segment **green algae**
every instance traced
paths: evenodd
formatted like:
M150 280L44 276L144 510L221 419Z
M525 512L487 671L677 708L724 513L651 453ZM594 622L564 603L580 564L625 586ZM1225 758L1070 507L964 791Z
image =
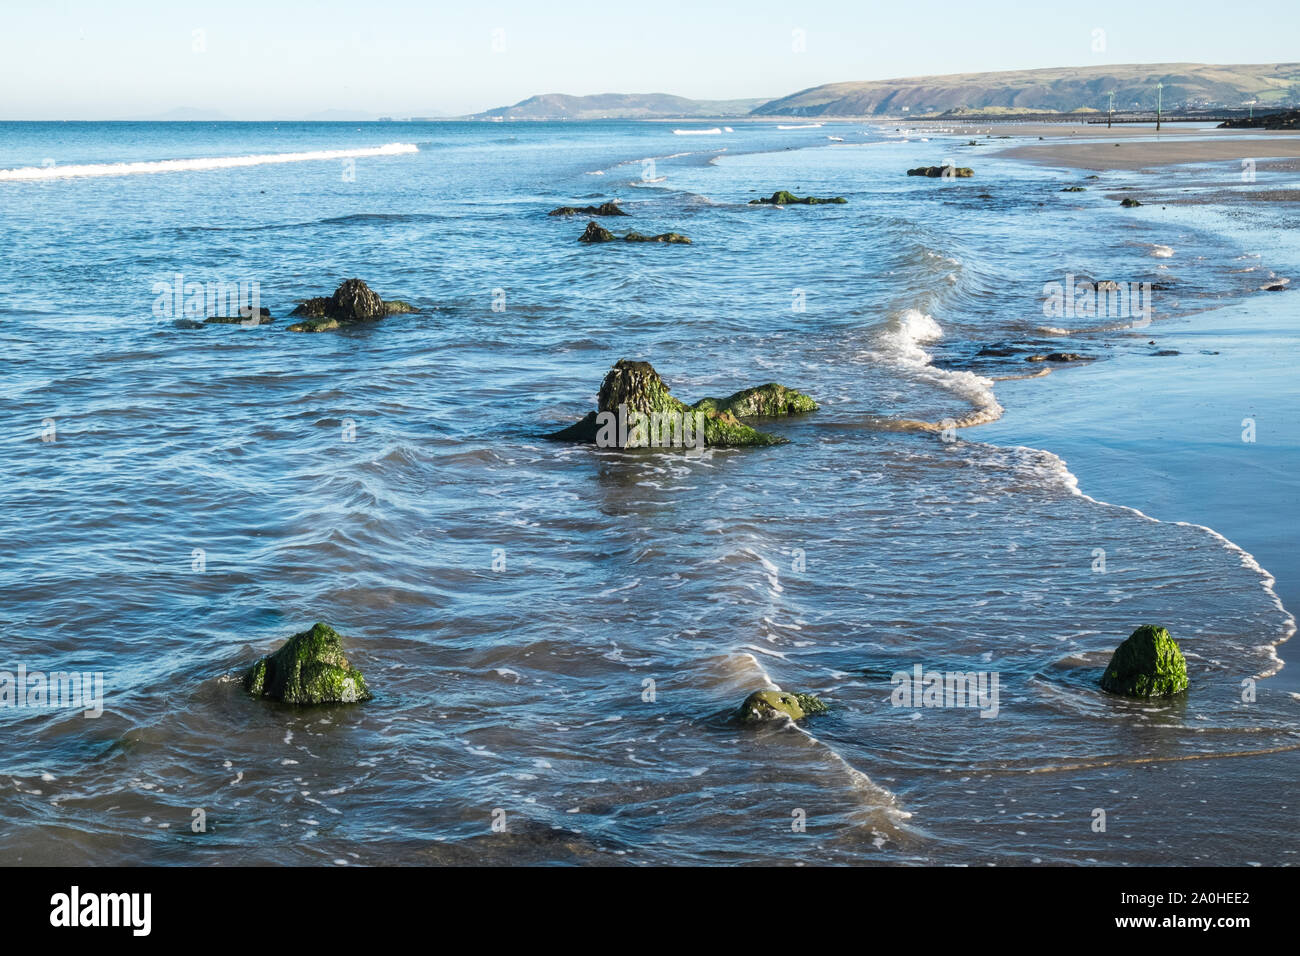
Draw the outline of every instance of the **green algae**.
M828 197L824 198L811 196L799 197L785 190L778 190L770 197L749 200L749 204L790 205L844 204L848 201L843 197Z
M310 319L288 326L288 332L321 332L335 330L342 326L338 319L322 317Z
M682 234L671 232L648 236L632 231L623 236L618 236L592 220L587 226L579 241L587 243L601 243L617 241L637 242L642 243L652 242L678 244L690 244L691 240Z
M552 210L547 214L550 216L594 215L605 216L625 216L630 215L620 208L615 202L608 201L596 206L589 205L582 207L563 206Z
M829 707L814 695L802 693L794 693L777 690L765 690L751 693L741 705L737 713L740 720L746 723L756 723L768 721L784 716L794 720L801 720L808 716L829 711Z
M342 282L331 296L310 298L299 303L289 315L305 320L287 327L290 332L321 332L334 330L346 325L375 321L389 315L419 312L418 308L403 300L384 300L360 279L349 279Z
M907 176L923 176L931 178L969 178L973 176L973 170L968 167L940 166L923 166L907 170Z
M776 417L816 410L819 405L808 396L776 383L745 389L723 399L706 398L690 406L671 395L667 385L648 362L622 359L606 375L598 392L597 411L589 413L578 422L549 436L556 440L612 445L616 447L642 447L655 443L636 440L635 423L643 419L648 421L647 434L662 435L655 427L661 425L665 416L688 417L703 424L704 445L714 447L748 447L784 444L786 439L759 431L740 419ZM601 441L602 428L613 432L613 417L622 415L627 423L627 443Z
M1101 680L1103 690L1129 697L1142 698L1169 696L1185 691L1189 685L1185 658L1167 629L1153 625L1143 625L1135 630L1115 651Z
M294 635L278 650L254 663L244 675L243 686L252 696L301 705L311 705L327 703L350 703L369 700L372 696L361 672L351 666L343 654L341 636L327 624L317 622L311 629Z

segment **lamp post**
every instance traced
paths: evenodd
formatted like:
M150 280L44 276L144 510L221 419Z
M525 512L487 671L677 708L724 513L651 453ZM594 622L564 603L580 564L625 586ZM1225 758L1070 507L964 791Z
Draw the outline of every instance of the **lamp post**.
M1158 81L1157 85L1158 99L1156 132L1160 130L1161 123L1162 101L1162 91L1163 83Z

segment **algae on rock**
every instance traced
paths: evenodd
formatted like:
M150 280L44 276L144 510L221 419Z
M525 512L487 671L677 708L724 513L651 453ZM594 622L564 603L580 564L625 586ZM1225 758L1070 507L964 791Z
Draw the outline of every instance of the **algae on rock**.
M828 711L829 707L814 695L802 693L794 693L777 690L767 690L753 692L742 704L736 715L745 723L755 723L775 719L783 715L793 720L800 720L811 715Z
M391 300L386 302L360 279L348 279L341 284L331 296L311 298L299 304L289 315L305 320L287 327L290 332L319 332L332 330L348 324L375 321L389 315L416 312L416 308L404 300Z
M907 176L923 176L931 178L969 178L973 176L973 170L968 167L958 167L948 165L944 166L928 166L918 167L907 170Z
M672 232L648 236L632 231L623 236L618 236L593 221L589 223L579 241L587 243L601 243L615 241L640 242L654 242L678 244L690 244L691 240L687 237L676 232Z
M607 216L625 216L630 215L623 210L614 201L608 201L596 206L589 205L582 207L563 206L552 210L547 214L550 216L592 215Z
M778 190L770 197L750 200L748 204L779 205L790 205L844 204L848 201L843 197L835 197L823 198L811 196L799 197L785 190Z
M367 700L372 697L362 673L350 665L343 654L341 636L327 624L317 622L311 629L294 635L278 650L256 662L244 675L243 686L252 695L293 704L351 703Z
M1102 688L1110 692L1136 698L1170 696L1185 690L1188 685L1186 661L1178 646L1166 628L1153 625L1143 625L1135 630L1115 651L1101 681Z
M787 439L760 432L739 419L782 416L817 410L817 403L806 395L776 383L743 390L725 398L705 398L690 406L672 396L666 384L649 363L623 359L616 363L602 380L596 409L575 424L550 435L551 439L591 443L604 447L739 447L784 444Z

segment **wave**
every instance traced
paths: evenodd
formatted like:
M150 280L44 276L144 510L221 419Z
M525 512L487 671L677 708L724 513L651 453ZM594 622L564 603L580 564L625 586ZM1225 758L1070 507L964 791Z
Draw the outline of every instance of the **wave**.
M674 129L673 133L677 135L720 135L723 129L715 127L708 129Z
M69 178L80 178L195 171L245 167L272 164L407 154L418 152L417 145L406 143L391 143L383 146L334 150L323 150L293 153L265 154L119 163L103 163L61 166L54 165L0 170L0 181L39 181Z
M943 330L931 316L916 309L908 309L879 325L874 334L875 356L910 371L917 377L965 400L971 405L972 410L963 417L936 422L910 419L886 419L889 425L903 430L940 431L950 428L963 428L995 421L1004 413L994 394L992 380L971 372L941 369L931 365L931 356L921 345L942 338Z
M1148 522L1192 529L1205 534L1226 551L1237 558L1241 566L1257 576L1261 587L1273 607L1282 617L1281 630L1275 638L1257 646L1267 659L1269 665L1253 676L1263 679L1272 676L1282 669L1283 663L1276 649L1291 639L1297 632L1297 619L1285 606L1276 590L1276 579L1252 554L1211 527L1187 521L1162 521L1134 507L1102 500L1080 490L1078 479L1062 457L1046 450L1017 446L1012 450L1030 457L1026 463L1042 481L1057 481L1068 493L1102 507L1122 510Z

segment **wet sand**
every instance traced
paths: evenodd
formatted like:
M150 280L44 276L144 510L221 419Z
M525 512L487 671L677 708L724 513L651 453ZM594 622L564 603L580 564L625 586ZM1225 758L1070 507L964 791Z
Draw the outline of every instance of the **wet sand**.
M1042 141L1023 143L1002 151L996 155L1047 165L1099 171L1138 171L1176 164L1300 158L1300 134L1274 131L1224 130L1197 128L1195 124L1165 126L1158 135L1152 127L1133 127L1067 126L1026 124L994 131L996 135L1011 135L1017 137L1047 137Z
M1295 290L1276 293L1261 291L1221 308L1129 333L1132 340L1152 340L1173 356L1127 358L1051 376L1051 382L1008 382L999 391L1010 411L1021 400L1049 409L1028 432L1015 414L981 431L980 437L1003 442L1017 440L1061 454L1078 478L1081 492L1136 509L1161 520L1194 522L1215 529L1251 554L1276 578L1275 591L1292 614L1300 605L1300 536L1294 517L1300 505L1300 403L1293 388ZM1171 236L1190 224L1229 233L1260 268L1260 275L1300 276L1300 247L1294 227L1300 192L1279 180L1300 167L1294 160L1257 163L1258 183L1240 183L1239 164L1243 158L1300 156L1300 136L1271 133L1228 137L1200 142L1126 142L1116 149L1104 129L1080 143L1046 140L1005 150L1000 155L1039 164L1102 172L1097 192L1108 199L1138 194L1145 205L1138 213L1167 223ZM1300 671L1293 642L1278 648L1283 659L1293 661L1273 680L1282 689L1300 693ZM1168 264L1176 272L1190 268L1176 249ZM1259 434L1243 442L1245 419L1257 422ZM1150 362L1144 388L1132 367ZM1026 125L1021 134L1050 135L1046 127ZM1098 406L1109 410L1103 421L1094 419ZM1114 193L1121 183L1136 192Z

